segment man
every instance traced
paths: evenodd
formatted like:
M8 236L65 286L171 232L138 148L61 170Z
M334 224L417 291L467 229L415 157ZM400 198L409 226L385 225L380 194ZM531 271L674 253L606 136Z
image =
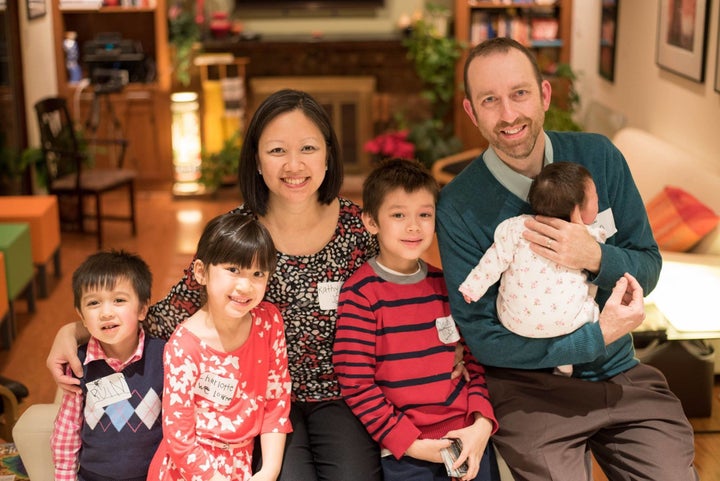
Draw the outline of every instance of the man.
M586 454L589 449L610 479L695 480L693 434L678 399L670 392L662 373L636 360L630 333L644 318L642 294L655 288L662 262L648 222L646 212L623 156L606 138L595 134L546 132L542 128L552 89L542 76L531 52L509 38L498 38L481 43L470 52L465 67L465 110L490 147L442 190L438 208L438 239L453 315L476 358L487 367L488 386L500 429L492 438L517 480L580 480L592 478ZM500 324L496 313L497 284L476 303L466 304L457 288L492 242L496 226L506 218L532 212L526 200L530 183L543 166L554 161L571 161L585 165L596 181L599 206L598 221L609 235L605 244L597 243L584 226L542 216L527 221L525 235L535 253L570 268L586 270L588 280L599 287L596 299L602 310L597 323L589 323L562 337L529 339L512 333ZM573 377L554 376L552 367L564 364L574 365Z

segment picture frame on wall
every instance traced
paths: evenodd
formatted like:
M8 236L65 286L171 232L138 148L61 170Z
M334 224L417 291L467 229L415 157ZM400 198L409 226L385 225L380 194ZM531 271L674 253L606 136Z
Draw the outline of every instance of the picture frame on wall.
M657 46L656 61L659 67L700 83L704 81L704 62L708 21L707 8L709 0L661 0L659 6Z
M27 16L29 20L30 20L42 17L46 14L46 0L26 0L27 12Z
M601 9L600 51L598 69L600 76L611 82L614 82L615 70L615 54L617 31L617 15L620 0L603 0Z
M720 30L719 28L718 33L717 45L716 70L715 75L714 90L720 94Z

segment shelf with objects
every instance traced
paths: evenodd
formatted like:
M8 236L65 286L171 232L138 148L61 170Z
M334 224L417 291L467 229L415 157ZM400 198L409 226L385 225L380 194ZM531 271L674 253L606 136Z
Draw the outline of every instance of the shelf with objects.
M92 131L86 133L100 137L125 137L129 142L124 166L138 171L138 182L141 186L166 185L172 181L172 153L170 135L170 54L165 0L136 0L134 6L102 6L100 1L64 0L51 2L54 21L54 34L59 95L66 97L76 124L83 129L89 125ZM79 51L80 82L70 76L78 74L67 68L63 43L68 35L75 37ZM108 152L96 152L94 161L99 165L110 161Z
M499 1L455 0L455 35L457 40L464 43L469 49L488 38L499 37L512 37L527 46L536 54L539 65L544 75L553 84L553 97L557 99L567 99L568 84L566 79L555 78L555 72L559 64L568 64L570 60L572 9L572 0L529 0ZM455 110L455 122L456 136L461 139L465 148L485 147L486 143L461 107ZM458 61L456 68L456 82L459 87L456 96L455 104L460 107L463 96L463 70L467 52Z

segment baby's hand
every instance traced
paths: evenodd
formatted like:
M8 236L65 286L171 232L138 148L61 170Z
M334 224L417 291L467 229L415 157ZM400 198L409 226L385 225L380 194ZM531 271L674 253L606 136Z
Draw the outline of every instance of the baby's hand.
M472 303L473 301L467 294L463 294L463 297L467 304L468 303Z

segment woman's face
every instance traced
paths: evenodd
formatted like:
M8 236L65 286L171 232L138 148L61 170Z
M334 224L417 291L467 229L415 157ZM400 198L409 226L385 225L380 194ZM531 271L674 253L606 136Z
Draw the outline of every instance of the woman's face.
M270 192L270 197L278 197L293 202L298 202L317 195L317 191L325 178L327 163L327 148L325 139L317 125L300 110L293 110L279 115L267 124L259 139L258 146L258 167Z

